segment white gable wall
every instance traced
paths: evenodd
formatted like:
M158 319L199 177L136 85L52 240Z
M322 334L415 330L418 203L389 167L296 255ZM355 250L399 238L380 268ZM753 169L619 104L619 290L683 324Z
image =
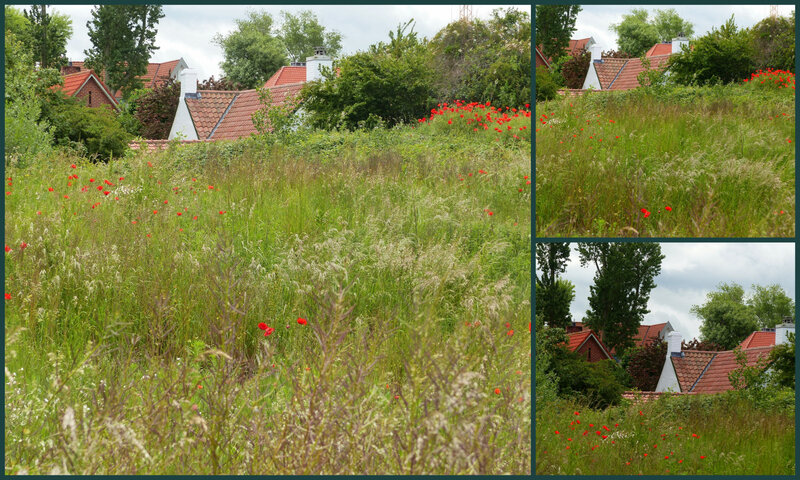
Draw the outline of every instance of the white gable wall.
M658 392L681 392L675 370L669 357L667 357L655 391Z
M180 136L181 139L186 140L197 140L199 139L188 108L184 99L181 97L168 139L172 140Z
M589 89L591 88L597 90L602 90L596 70L591 62L589 68L583 87L583 89Z

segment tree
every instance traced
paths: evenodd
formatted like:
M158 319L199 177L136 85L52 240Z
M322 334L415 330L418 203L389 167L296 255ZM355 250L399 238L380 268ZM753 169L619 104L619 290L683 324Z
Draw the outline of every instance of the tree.
M718 286L718 290L707 294L707 301L702 305L693 305L690 311L704 321L700 329L703 340L716 343L728 349L732 349L758 328L758 320L752 308L745 304L744 289L736 283L723 283Z
M121 89L125 96L137 88L141 88L141 82L137 77L146 74L151 54L158 49L155 43L158 22L164 16L161 5L98 5L93 8L91 21L87 22L92 48L85 51L87 67L102 73L103 81L114 91Z
M228 79L223 77L218 80L212 75L208 79L198 82L198 90L213 90L236 91L246 89L239 83L233 82Z
M776 346L770 353L769 359L773 372L773 380L779 386L789 387L795 390L795 333L790 333L788 337L788 342Z
M582 89L591 61L591 56L589 52L584 49L580 49L564 63L561 66L560 72L566 87L572 89Z
M755 66L753 59L753 46L750 35L747 29L741 30L736 27L733 16L718 29L714 28L710 33L694 41L692 50L686 51L671 57L670 62L671 77L678 83L686 85L693 84L703 85L708 84L736 82L749 77Z
M226 78L235 83L239 83L248 88L254 88L263 85L267 79L283 66L288 64L287 52L283 42L275 30L274 21L269 13L262 11L250 11L246 19L236 19L236 30L224 36L220 34L215 35L213 41L223 49L224 59L221 66Z
M552 58L560 57L568 46L571 37L575 30L575 24L577 15L583 8L579 5L536 5L536 37L538 42L545 57Z
M755 67L764 70L768 68L779 69L794 72L795 68L795 13L793 10L790 17L767 17L751 28L754 55Z
M590 287L589 309L583 322L594 331L602 332L604 343L611 349L621 352L633 345L633 339L644 316L649 312L647 305L651 290L656 287L654 279L660 272L663 257L659 243L583 243L577 245L582 266L593 263L596 269L594 285Z
M491 101L494 105L521 106L530 102L530 62L531 58L530 39L531 24L529 13L510 8L494 10L488 22L477 19L470 21L460 20L447 25L435 35L429 46L433 56L433 67L437 73L435 79L436 99L438 103L449 102L455 99L466 99L480 101Z
M30 32L30 23L24 13L14 7L9 5L5 5L5 32L13 35L15 40L15 41L25 43Z
M620 380L624 373L614 360L604 360L597 362L588 362L576 352L572 352L563 347L555 350L551 364L558 382L558 390L560 397L575 398L580 402L588 405L593 408L603 409L609 406L617 404L621 401L621 395L625 386Z
M355 129L362 126L371 127L382 124L390 127L400 123L410 122L428 113L434 104L433 75L430 52L425 41L418 38L413 30L412 21L399 25L396 32L390 32L389 43L380 42L369 47L368 51L360 52L333 63L339 69L323 69L324 81L307 83L301 93L309 125L317 128L332 129L336 128Z
M673 8L663 10L656 10L652 23L655 29L660 42L668 42L677 37L691 37L694 32L693 24L690 22L681 18Z
M313 55L315 47L324 45L327 55L334 57L341 51L342 34L336 31L326 31L325 27L320 24L315 14L309 10L304 10L295 15L285 11L281 11L282 22L279 31L279 35L285 47L289 59L294 62L305 62L306 58Z
M620 23L611 25L610 28L616 32L618 36L617 42L619 49L635 57L641 56L650 48L655 44L659 42L659 34L655 26L648 19L648 11L645 9L632 9L630 14L623 15L623 19Z
M137 94L135 99L130 99L135 109L133 114L140 124L140 135L147 139L167 139L177 110L180 96L180 83L171 78L168 81Z
M752 285L753 293L747 301L747 305L750 306L757 319L760 328L773 328L778 324L783 322L784 317L789 317L794 321L795 305L793 300L787 296L783 288L776 284L766 286Z
M52 67L59 68L66 63L66 45L73 32L71 19L67 16L59 13L51 14L47 13L46 5L32 5L30 11L25 10L24 15L29 23L29 33L27 37L34 59L40 63L41 68L47 68Z
M633 386L640 391L653 391L657 388L658 381L662 372L667 351L667 343L662 340L652 341L643 346L627 350L625 360L626 370L632 379Z
M537 270L542 274L536 276L536 307L537 315L541 314L544 321L548 326L565 328L571 321L571 315L569 309L570 304L574 298L574 286L571 282L558 278L559 274L565 271L570 252L569 243L557 243L540 243L536 245Z

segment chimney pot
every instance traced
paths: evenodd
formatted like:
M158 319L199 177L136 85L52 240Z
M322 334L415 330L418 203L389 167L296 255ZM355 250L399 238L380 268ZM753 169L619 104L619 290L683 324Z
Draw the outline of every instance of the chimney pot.
M788 335L790 333L794 333L795 329L793 328L795 327L794 323L786 322L775 326L775 346L789 342Z
M672 331L667 336L667 341L668 345L667 356L672 356L673 353L679 355L677 356L682 356L681 346L682 342L682 335L676 331Z
M181 98L185 98L188 93L190 97L197 93L197 71L193 69L185 69L180 72L181 92Z
M599 45L595 44L590 47L591 58L592 62L597 62L602 61L601 55L602 53L602 49Z

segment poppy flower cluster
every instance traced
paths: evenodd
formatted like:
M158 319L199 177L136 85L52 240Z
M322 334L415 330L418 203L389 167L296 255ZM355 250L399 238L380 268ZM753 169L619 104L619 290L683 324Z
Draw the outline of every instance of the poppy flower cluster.
M795 74L784 70L768 68L767 70L758 70L751 74L750 78L742 80L746 84L754 85L758 88L787 89L791 89L793 95L795 90Z
M431 110L430 116L421 118L417 120L421 127L436 123L437 116L446 119L446 125L454 125L467 131L478 132L490 131L495 135L495 140L499 141L503 138L508 137L518 140L530 140L530 130L529 126L531 115L530 104L525 104L525 108L503 107L495 107L489 102L474 102L466 103L457 99L454 104L446 103L441 103Z

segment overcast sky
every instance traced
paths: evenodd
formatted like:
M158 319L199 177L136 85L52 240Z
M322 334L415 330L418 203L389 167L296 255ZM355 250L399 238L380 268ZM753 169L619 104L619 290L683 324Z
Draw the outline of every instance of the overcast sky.
M617 34L610 29L610 25L618 23L622 20L622 16L628 13L634 8L647 8L652 17L656 9L665 9L674 8L683 19L691 22L694 27L694 37L701 36L715 27L722 26L733 14L737 27L750 27L769 15L769 5L613 5L582 5L582 10L578 15L576 22L576 30L572 37L577 39L582 38L593 37L600 47L604 50L617 49ZM778 5L779 15L788 16L795 9L794 5Z
M661 243L662 251L665 256L660 273L655 279L656 287L652 290L648 306L650 313L646 315L643 324L654 324L668 322L688 340L700 337L700 319L690 313L691 306L705 303L707 294L716 289L719 284L735 282L743 286L747 294L754 283L762 286L778 283L791 299L795 299L795 246L791 243L675 243ZM574 321L580 321L588 309L589 286L593 284L594 266L581 267L575 245L571 243L572 251L570 262L563 277L575 285L575 298L570 308Z
M415 31L430 39L443 27L459 17L459 5L382 5L378 6L316 5L216 5L197 6L164 5L164 16L159 23L156 44L160 47L151 58L151 62L165 62L183 57L189 66L198 70L200 80L212 75L220 79L220 64L223 58L221 49L211 41L216 33L227 34L235 29L235 20L246 18L247 10L266 10L278 21L281 9L293 13L307 9L314 12L323 26L340 32L343 36L343 53L354 53L380 41L388 41L388 33L412 18L416 21ZM90 49L86 25L90 18L91 5L57 5L51 9L71 16L74 33L67 46L67 55L70 60L84 60L84 50ZM493 10L508 5L473 5L473 16L480 18L488 18ZM531 13L530 5L519 5L513 7Z

